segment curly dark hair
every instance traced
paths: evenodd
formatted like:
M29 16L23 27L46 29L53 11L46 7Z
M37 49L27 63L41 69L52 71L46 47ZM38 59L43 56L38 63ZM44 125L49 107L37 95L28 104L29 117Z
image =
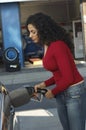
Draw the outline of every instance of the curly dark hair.
M73 47L74 49L73 45L72 40L69 34L68 32L67 34L67 31L59 25L49 16L40 12L41 13L38 13L31 15L27 18L26 25L26 27L29 34L28 27L27 28L28 24L32 24L38 31L38 35L40 40L40 42L43 46L45 44L49 46L52 42L54 42L58 40L64 41L73 53Z

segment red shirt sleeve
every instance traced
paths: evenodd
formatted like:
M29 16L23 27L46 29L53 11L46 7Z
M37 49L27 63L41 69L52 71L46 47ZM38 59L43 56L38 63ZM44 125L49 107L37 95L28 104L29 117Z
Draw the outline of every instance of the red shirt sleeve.
M51 85L55 84L54 76L52 76L52 77L45 81L44 81L46 85L46 87Z

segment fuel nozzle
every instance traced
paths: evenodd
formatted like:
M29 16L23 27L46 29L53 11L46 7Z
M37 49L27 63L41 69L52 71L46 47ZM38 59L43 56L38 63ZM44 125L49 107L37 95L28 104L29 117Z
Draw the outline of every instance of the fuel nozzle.
M38 88L36 93L34 94L37 94L30 99L34 101L41 102L43 100L43 96L44 98L46 91L47 93L47 89L42 89ZM34 89L34 91L35 91L35 90Z
M47 91L47 89L42 89L38 88L37 91L37 93L39 93L43 95L44 97L45 95L45 94Z

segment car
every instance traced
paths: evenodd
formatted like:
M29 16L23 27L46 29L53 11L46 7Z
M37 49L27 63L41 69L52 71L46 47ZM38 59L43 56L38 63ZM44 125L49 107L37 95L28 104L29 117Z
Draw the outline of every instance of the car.
M41 102L43 98L44 95L45 97L45 93L47 92L47 89L37 89L37 93L34 95L35 90L33 89L35 88L29 85L15 89L11 91L11 95L5 86L0 82L0 130L19 130L19 127L20 123L15 113L15 108L18 107L19 107L26 104L32 100L39 102ZM6 96L7 94L7 98L9 97L11 102L10 103L10 104L6 102L5 102ZM9 111L9 107L10 108L10 112L6 118L6 115L5 117L4 110L8 110L5 112L8 112ZM5 104L6 103L6 106Z
M15 108L12 105L10 106L10 115L5 123L5 124L3 123L3 108L4 108L4 98L5 98L5 94L0 92L0 130L19 130L19 123L16 115L15 115ZM3 125L4 124L4 125Z

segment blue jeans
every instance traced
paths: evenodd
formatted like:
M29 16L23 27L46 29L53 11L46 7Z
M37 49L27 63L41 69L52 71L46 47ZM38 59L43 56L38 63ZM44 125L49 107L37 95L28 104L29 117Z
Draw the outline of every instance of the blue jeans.
M85 130L85 121L83 109L83 103L84 99L83 101L84 96L83 95L85 91L84 87L84 83L82 83L80 84L75 86L71 86L63 92L57 95L56 96L57 107L58 113L61 123L63 127L63 130Z

